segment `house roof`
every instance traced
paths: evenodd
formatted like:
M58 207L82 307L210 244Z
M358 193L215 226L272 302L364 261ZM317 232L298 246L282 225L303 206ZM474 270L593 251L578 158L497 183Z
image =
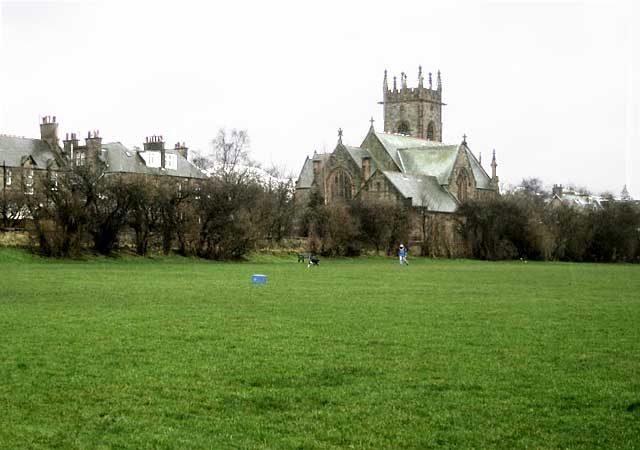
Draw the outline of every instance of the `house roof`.
M602 201L600 198L587 194L583 194L570 192L568 193L563 193L560 197L558 194L554 194L553 199L557 199L567 205L582 208L588 209L590 208L594 209L598 209L602 208Z
M136 150L129 150L120 142L102 144L102 153L100 157L102 161L106 164L106 172L115 173L133 173L159 175L165 175L189 178L205 178L205 174L196 167L179 153L172 149L166 149L164 153L176 155L177 167L176 169L148 167L142 158Z
M384 175L404 197L412 199L412 206L417 207L427 207L430 211L439 212L454 212L457 208L458 204L454 197L443 188L435 176L415 174L406 174L390 171L382 171Z
M25 160L31 157L35 163L37 168L46 169L53 159L55 162L56 157L54 153L46 142L42 140L12 136L0 135L0 163L10 167L21 167Z

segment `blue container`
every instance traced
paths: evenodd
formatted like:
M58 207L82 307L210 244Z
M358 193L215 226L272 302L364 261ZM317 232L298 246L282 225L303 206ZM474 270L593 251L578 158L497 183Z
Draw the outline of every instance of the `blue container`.
M267 276L266 275L258 274L253 274L252 277L252 284L266 284L267 280Z

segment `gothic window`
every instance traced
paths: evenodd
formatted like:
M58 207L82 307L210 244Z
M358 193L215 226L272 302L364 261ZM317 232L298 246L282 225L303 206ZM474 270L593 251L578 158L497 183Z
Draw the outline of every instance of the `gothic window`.
M434 140L434 124L433 122L429 122L427 129L427 140Z
M352 196L352 188L353 186L350 175L343 169L337 169L331 174L329 182L330 196L332 200L351 200Z
M407 135L411 134L410 133L410 131L408 123L406 121L402 121L398 126L397 132L400 134Z
M467 189L469 184L469 179L466 169L462 168L459 173L456 182L458 193L458 200L462 203L468 199L468 193Z

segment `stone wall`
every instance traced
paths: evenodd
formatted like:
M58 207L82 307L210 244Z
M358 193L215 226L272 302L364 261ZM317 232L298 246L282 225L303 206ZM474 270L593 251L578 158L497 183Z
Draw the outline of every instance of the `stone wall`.
M29 233L25 230L6 230L0 229L0 247L28 247L30 244L30 238Z

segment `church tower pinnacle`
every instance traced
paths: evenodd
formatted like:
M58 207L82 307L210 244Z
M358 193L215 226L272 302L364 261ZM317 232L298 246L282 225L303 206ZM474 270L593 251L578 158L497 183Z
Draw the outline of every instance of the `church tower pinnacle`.
M442 142L442 105L442 88L440 71L437 72L437 89L433 88L432 76L429 72L428 86L424 85L422 66L418 67L418 85L414 88L408 86L406 73L402 72L400 78L400 90L397 89L396 76L393 77L393 89L389 89L387 82L387 73L385 69L383 89L384 127L384 132L389 133L397 133L438 142Z

